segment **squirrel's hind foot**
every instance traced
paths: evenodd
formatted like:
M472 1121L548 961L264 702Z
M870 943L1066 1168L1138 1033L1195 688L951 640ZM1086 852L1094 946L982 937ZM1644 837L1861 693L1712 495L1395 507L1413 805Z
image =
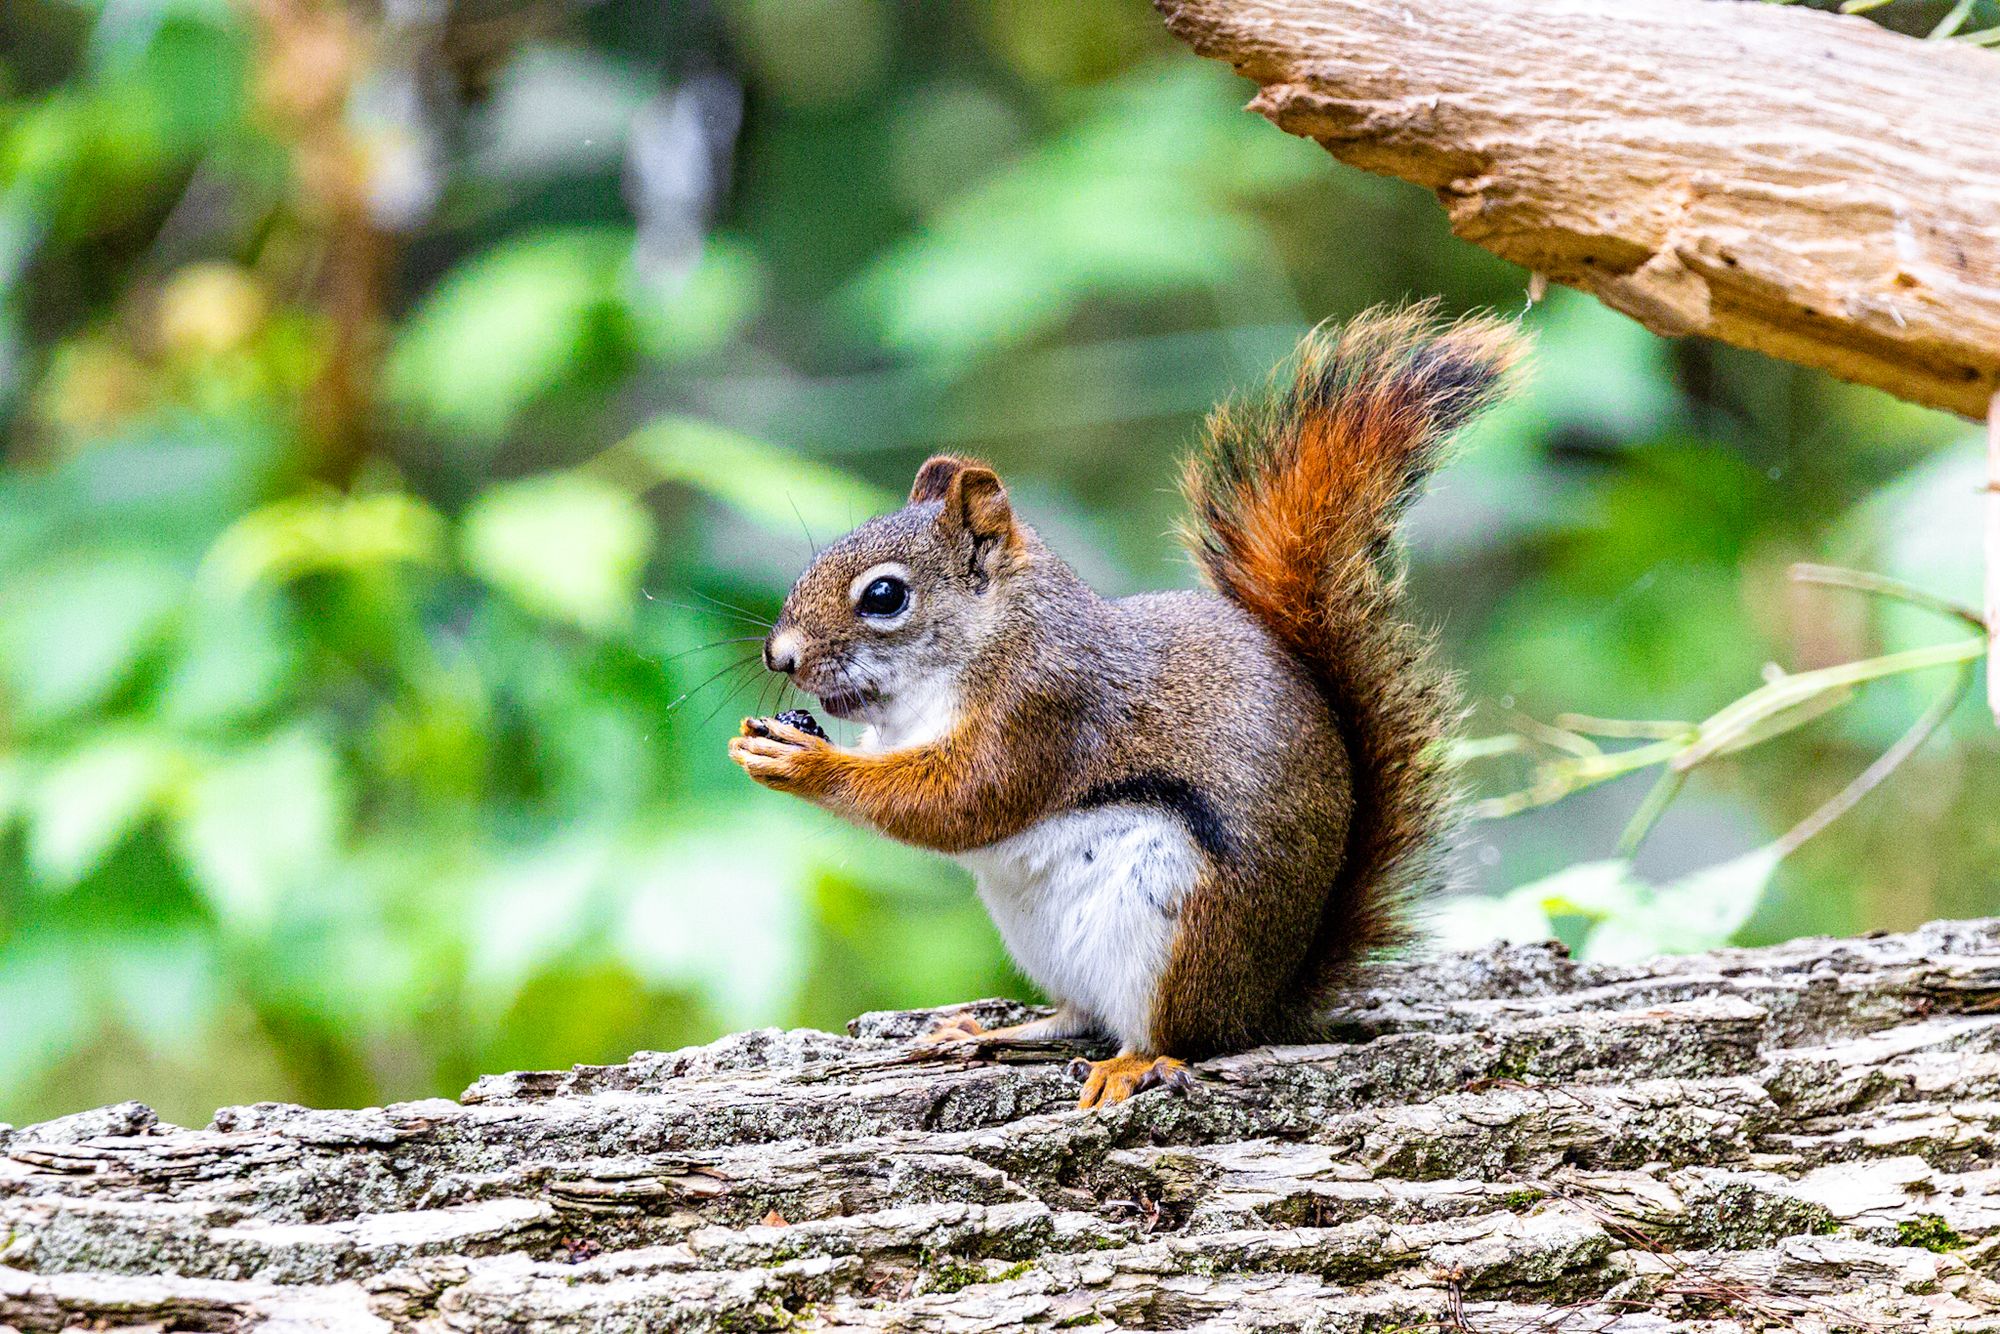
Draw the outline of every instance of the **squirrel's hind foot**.
M960 1013L947 1017L935 1027L917 1037L915 1042L920 1046L931 1046L972 1041L983 1038L988 1040L1008 1030L988 1030L979 1021L968 1014Z
M1085 1084L1077 1108L1084 1110L1125 1101L1137 1093L1158 1086L1180 1092L1193 1085L1194 1077L1185 1061L1166 1056L1153 1057L1127 1052L1102 1061L1075 1060L1069 1067L1070 1075Z

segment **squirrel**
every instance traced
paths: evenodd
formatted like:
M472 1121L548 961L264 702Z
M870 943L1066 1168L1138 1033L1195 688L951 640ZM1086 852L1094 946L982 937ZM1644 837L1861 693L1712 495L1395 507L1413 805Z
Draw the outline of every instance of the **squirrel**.
M1120 1045L1114 1058L1077 1064L1084 1109L1192 1081L1186 1062L1274 1041L1312 1040L1315 1017L1356 958L1405 939L1403 906L1435 870L1455 806L1444 741L1459 712L1453 679L1434 663L1430 637L1405 619L1394 530L1456 429L1499 395L1523 348L1511 326L1486 317L1445 324L1427 307L1369 314L1304 339L1286 384L1255 401L1217 407L1182 472L1188 516L1180 533L1210 589L1101 598L1018 517L996 472L971 459L942 454L921 465L904 509L870 520L817 555L787 596L763 648L764 661L837 717L865 724L852 748L780 719L746 718L729 754L756 782L966 865L1013 959L1057 1006L1049 1017L992 1032L961 1016L929 1035L936 1042L1110 1037Z

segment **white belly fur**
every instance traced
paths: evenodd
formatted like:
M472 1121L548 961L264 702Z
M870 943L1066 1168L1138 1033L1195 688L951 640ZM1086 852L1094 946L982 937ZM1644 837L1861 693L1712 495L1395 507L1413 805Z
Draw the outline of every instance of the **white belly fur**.
M1169 957L1178 909L1203 869L1203 856L1182 824L1170 815L1142 806L1111 806L1055 816L1015 836L956 858L976 875L980 894L1017 965L1052 999L1078 1007L1129 1048L1148 1048L1152 1002Z

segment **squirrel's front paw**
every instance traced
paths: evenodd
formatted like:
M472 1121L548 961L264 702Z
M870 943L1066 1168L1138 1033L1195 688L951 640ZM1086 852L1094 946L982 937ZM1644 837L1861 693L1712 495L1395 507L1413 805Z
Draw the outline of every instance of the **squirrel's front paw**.
M807 785L811 772L811 758L829 747L828 741L791 724L771 718L747 718L742 722L740 735L730 740L729 756L754 779L765 786L780 790L798 791Z

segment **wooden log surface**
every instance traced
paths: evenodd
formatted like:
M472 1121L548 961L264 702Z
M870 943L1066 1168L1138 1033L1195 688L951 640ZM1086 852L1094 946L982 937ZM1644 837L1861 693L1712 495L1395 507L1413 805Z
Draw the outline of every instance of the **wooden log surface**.
M1858 17L1734 0L1470 0L1154 0L1170 28L1202 54L1225 60L1263 86L1249 105L1289 132L1317 140L1342 161L1434 189L1458 235L1546 277L1587 291L1661 334L1704 334L1875 386L1914 402L1981 418L2000 381L2000 53L1959 43L1917 41ZM1362 265L1368 238L1339 237Z
M1615 966L1577 964L1552 947L1508 947L1369 968L1337 1017L1339 1040L1203 1062L1190 1092L1153 1091L1105 1112L1077 1113L1061 1046L927 1058L910 1041L937 1013L868 1014L846 1033L764 1030L612 1066L488 1077L456 1099L344 1112L267 1104L222 1109L204 1129L171 1128L134 1103L0 1133L0 1326L22 1331L602 1331L821 1328L928 1331L1103 1328L1637 1334L1665 1331L2000 1331L2000 918L1857 940L1818 940ZM989 1021L1021 1007L982 1002Z

